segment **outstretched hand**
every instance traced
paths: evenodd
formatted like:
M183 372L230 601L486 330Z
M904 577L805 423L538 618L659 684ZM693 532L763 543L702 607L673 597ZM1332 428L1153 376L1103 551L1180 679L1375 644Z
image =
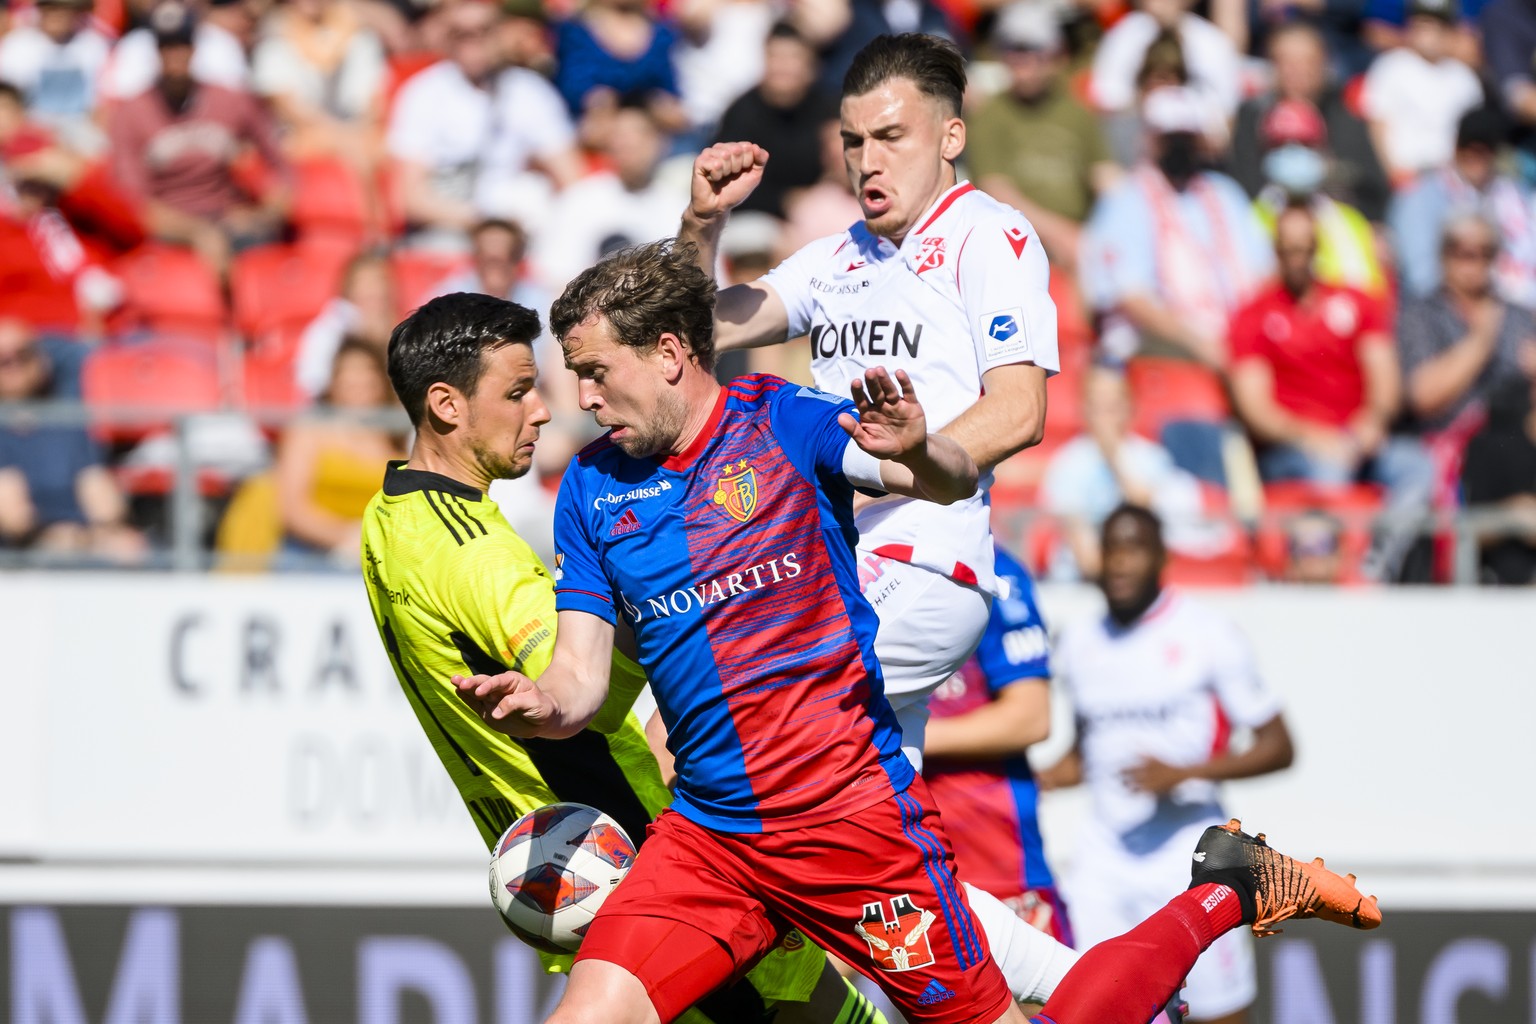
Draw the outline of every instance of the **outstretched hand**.
M764 148L749 142L725 142L715 144L703 150L695 160L692 175L690 210L698 218L708 220L724 215L747 198L760 182L769 154Z
M471 677L453 676L451 680L460 698L492 728L512 737L525 738L534 736L551 721L557 709L553 700L525 675L511 670L494 676L476 675Z
M839 415L839 424L862 450L880 459L896 460L920 450L926 445L928 434L925 415L910 378L904 370L897 370L894 380L882 366L866 369L863 378L851 381L850 392L859 417L846 413Z

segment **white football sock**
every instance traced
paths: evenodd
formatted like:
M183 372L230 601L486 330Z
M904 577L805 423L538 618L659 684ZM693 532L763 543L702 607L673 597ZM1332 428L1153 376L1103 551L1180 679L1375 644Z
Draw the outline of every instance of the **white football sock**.
M996 897L968 883L963 883L974 913L986 936L994 959L1004 976L1016 1000L1026 1003L1044 1004L1061 980L1078 959L1078 953L1024 922Z

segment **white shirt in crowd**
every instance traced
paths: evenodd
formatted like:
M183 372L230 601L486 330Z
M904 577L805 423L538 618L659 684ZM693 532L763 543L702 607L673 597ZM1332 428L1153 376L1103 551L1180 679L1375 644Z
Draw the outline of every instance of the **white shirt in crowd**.
M1443 167L1453 158L1459 120L1463 115L1483 102L1483 91L1476 74L1462 62L1449 58L1433 64L1404 46L1379 55L1372 64L1364 80L1362 103L1368 120L1385 124L1385 153L1381 154L1393 171L1416 172Z
M345 120L358 119L368 112L383 83L386 70L386 57L383 45L375 33L363 27L353 33L341 62L333 74L327 75L302 55L287 36L279 32L270 33L256 46L252 60L252 81L257 92L264 96L289 95L311 107Z
M1233 540L1230 529L1220 522L1209 522L1204 514L1202 490L1198 478L1177 466L1166 447L1132 433L1122 440L1116 455L1121 472L1150 491L1152 508L1164 522L1169 548L1183 554L1206 558L1228 548ZM1048 512L1081 520L1096 528L1125 499L1099 444L1089 435L1080 435L1065 443L1049 460L1040 488L1040 505ZM1059 579L1077 579L1079 575L1068 544L1063 543L1052 558L1050 576Z
M762 78L764 44L776 14L774 5L755 2L733 2L717 6L712 16L707 37L697 42L684 35L674 51L673 60L683 105L692 124L700 126L713 126L733 100L757 86Z
M923 404L930 429L939 430L973 405L982 391L982 375L998 365L1031 362L1050 373L1059 371L1056 309L1049 295L1047 258L1031 224L1022 214L962 181L944 194L897 246L870 233L863 222L803 247L764 277L786 306L789 336L810 335L813 373L818 388L839 395L869 366L907 371ZM989 590L996 589L989 511L983 491L950 507L895 497L874 502L859 515L860 547Z
M1117 112L1128 110L1134 105L1137 94L1136 80L1146 52L1161 30L1159 23L1150 15L1141 11L1132 11L1119 20L1100 41L1091 70L1090 96L1095 106L1104 111ZM1224 119L1232 119L1242 99L1240 58L1229 37L1208 20L1187 12L1180 19L1177 30L1191 79L1189 86L1211 105L1212 110Z
M105 35L87 25L61 45L33 25L18 25L0 39L0 76L20 88L26 95L29 115L45 122L89 114L97 106L97 81L111 56L111 43Z
M627 190L617 176L609 171L592 174L568 186L555 198L548 220L550 227L536 236L532 257L540 279L551 292L558 293L570 280L611 251L676 235L679 209L689 201L689 182L675 172L678 164L670 162L659 167L650 184L636 191Z
M488 89L477 88L454 62L443 60L412 76L400 89L387 130L386 147L391 157L426 165L439 192L473 203L483 215L516 217L533 233L541 222L551 192L541 175L530 175L530 165L538 158L551 158L574 145L574 129L562 99L548 81L528 69L513 67L500 72Z
M1190 810L1218 806L1218 784L1205 780L1186 780L1164 798L1129 788L1121 774L1150 756L1175 767L1202 763L1224 750L1232 727L1256 728L1281 713L1280 699L1263 681L1247 640L1231 620L1183 594L1166 589L1139 619L1123 628L1106 615L1073 623L1064 630L1052 658L1074 709L1086 783L1091 794L1094 823L1120 836L1153 823L1153 818L1166 817L1180 825Z
M127 99L137 96L151 87L160 74L161 62L155 35L148 28L138 28L125 34L113 49L101 87L103 96L113 99ZM250 85L250 70L247 55L238 37L217 25L202 21L195 29L192 75L198 81L239 91L247 90Z

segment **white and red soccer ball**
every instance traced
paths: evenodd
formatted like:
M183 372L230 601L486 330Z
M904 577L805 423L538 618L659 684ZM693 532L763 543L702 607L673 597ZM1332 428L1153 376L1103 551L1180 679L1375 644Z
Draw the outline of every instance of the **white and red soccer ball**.
M560 803L539 808L516 820L498 840L491 859L489 875L491 898L513 932L533 947L550 952L572 952L578 948L599 907L626 874L636 855L635 845L614 819L585 804Z

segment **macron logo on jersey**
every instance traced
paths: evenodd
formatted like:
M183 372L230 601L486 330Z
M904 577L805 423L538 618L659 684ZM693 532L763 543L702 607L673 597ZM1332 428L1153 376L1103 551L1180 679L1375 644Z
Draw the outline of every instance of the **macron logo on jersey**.
M616 520L610 532L610 537L619 537L640 530L641 524L633 508L625 508L621 516Z
M1005 236L1017 259L1022 258L1022 254L1029 240L1029 235L1022 228L1016 227L1003 228Z

